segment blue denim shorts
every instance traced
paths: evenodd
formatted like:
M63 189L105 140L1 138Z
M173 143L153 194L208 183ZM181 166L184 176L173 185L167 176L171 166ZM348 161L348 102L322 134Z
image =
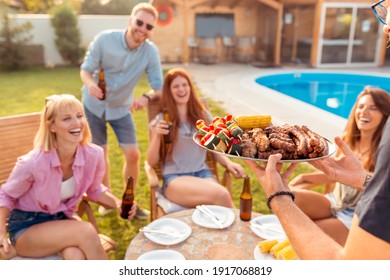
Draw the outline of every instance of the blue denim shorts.
M8 224L8 230L10 238L12 245L15 245L17 238L30 227L37 224L50 221L61 220L67 219L66 215L62 212L53 215L48 213L40 212L33 212L25 211L14 209L10 213Z
M103 147L107 145L107 122L109 123L114 131L120 146L125 148L134 146L137 147L137 139L135 127L134 122L132 116L130 112L125 116L119 119L115 120L106 121L104 115L101 119L95 115L84 106L85 114L89 124L91 130L92 136L92 142L97 145Z
M178 173L168 174L164 176L163 177L163 185L162 189L164 196L167 187L170 182L176 178L182 176L190 176L200 178L215 178L209 169L202 169L202 170L194 172L184 173Z
M349 209L335 210L332 209L332 215L345 225L347 228L349 230L351 226L354 213L354 210ZM336 203L334 196L332 193L328 193L330 194L324 195L330 200L331 206L334 206Z

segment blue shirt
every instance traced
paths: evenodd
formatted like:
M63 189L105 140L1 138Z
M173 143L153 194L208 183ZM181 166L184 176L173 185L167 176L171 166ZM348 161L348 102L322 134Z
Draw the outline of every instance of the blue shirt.
M106 95L106 99L101 101L89 95L88 90L84 84L82 88L83 96L83 104L98 117L105 115L105 120L114 120L122 118L129 113L129 107L132 103L134 94L133 91L143 73L146 72L150 86L155 90L162 89L163 82L161 64L158 49L150 40L147 40L137 48L131 50L127 46L125 39L126 30L107 30L98 34L90 44L80 69L93 73L96 82L98 79L99 66L104 69L106 83L109 91Z

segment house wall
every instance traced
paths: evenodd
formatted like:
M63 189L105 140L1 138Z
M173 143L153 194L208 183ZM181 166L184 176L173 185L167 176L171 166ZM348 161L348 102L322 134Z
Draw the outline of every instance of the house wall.
M30 33L33 37L31 43L35 45L43 45L43 57L44 63L48 66L61 65L65 64L55 45L55 35L54 30L51 24L49 15L22 14L10 15L18 25L29 21L33 27ZM128 16L85 15L80 15L78 18L78 24L81 35L81 46L86 49L95 36L97 34L101 31L107 29L115 28L122 29L127 27Z
M256 22L256 33L255 35L257 39L255 49L255 59L264 62L270 62L274 61L276 36L277 32L277 27L274 23L277 16L277 12L273 9L266 7L258 7L257 11L258 17L262 19Z
M242 36L256 36L256 31L257 17L256 10L238 6L233 9L227 7L219 6L213 8L205 6L201 6L189 9L184 11L186 5L177 5L173 10L173 19L168 25L162 26L157 26L152 40L158 45L162 60L166 62L181 62L185 60L184 55L188 36L189 37L195 37L195 24L196 14L201 13L223 13L234 14L235 22L235 33L237 37ZM216 38L217 54L217 61L224 61L225 50L222 43L222 38ZM154 3L157 7L160 5L166 4L166 1L155 1ZM199 44L200 42L200 38L196 38Z
M166 25L157 25L151 37L158 47L163 62L185 62L189 60L190 50L187 45L187 38L195 35L195 19L197 13L233 13L235 20L235 31L236 37L248 36L256 39L253 49L253 59L260 61L276 61L275 58L278 54L278 27L276 23L278 15L276 10L259 1L240 1L238 5L231 7L225 5L209 6L212 1L180 0L154 0L154 4L157 8L162 5L170 7L173 11L172 21ZM13 16L17 22L22 23L28 21L34 26L31 32L33 36L32 44L43 45L43 52L44 62L49 65L65 64L54 43L55 38L49 15L18 14ZM82 47L86 48L96 34L105 29L117 28L122 29L127 27L128 16L90 15L79 15L78 20ZM315 62L316 52L316 46L318 38L319 16L320 7L316 6L314 11L310 9L300 10L299 19L299 25L303 27L299 29L298 39L311 39L313 45L311 62ZM226 50L222 43L222 38L216 38L216 62L227 61ZM312 0L299 1L295 0L281 0L285 8L292 7L298 7L300 3L308 5L319 2ZM289 32L283 32L282 44L294 40ZM342 0L343 3L351 2L356 3L367 3L367 0ZM330 2L341 2L337 0L325 0L321 3ZM288 29L288 25L283 27Z
M183 16L183 12L177 9L174 12L172 21L168 24L163 26L157 25L155 29L151 38L153 42L155 42L159 49L162 62L175 62L182 61L184 49L183 48L186 38L184 38L184 34L185 28L183 28L184 21Z

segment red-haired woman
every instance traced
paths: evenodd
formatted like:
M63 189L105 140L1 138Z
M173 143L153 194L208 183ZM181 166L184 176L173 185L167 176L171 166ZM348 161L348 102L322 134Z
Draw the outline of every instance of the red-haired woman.
M147 156L148 163L153 167L159 162L160 157L164 159L162 172L163 176L163 193L168 199L177 204L184 207L194 207L201 204L208 204L219 205L227 207L234 207L232 199L227 189L218 183L214 178L206 163L206 151L197 146L193 141L192 137L197 130L195 125L197 120L201 119L211 121L211 117L210 112L206 111L200 99L193 83L188 73L182 69L171 69L166 75L164 82L162 97L162 107L167 109L172 127L173 142L166 149L162 149L162 137L169 132L168 128L169 124L163 120L163 114L161 113L150 123L151 133L151 141ZM233 162L226 157L218 155L214 155L217 161L224 166L237 177L243 177L245 174L241 165Z

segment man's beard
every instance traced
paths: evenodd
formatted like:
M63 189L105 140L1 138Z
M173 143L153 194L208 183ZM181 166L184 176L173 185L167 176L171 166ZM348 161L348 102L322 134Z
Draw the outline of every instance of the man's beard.
M131 34L130 34L132 38L135 43L140 44L144 42L147 38L145 35L139 36L141 35L138 35L136 30L131 30Z

